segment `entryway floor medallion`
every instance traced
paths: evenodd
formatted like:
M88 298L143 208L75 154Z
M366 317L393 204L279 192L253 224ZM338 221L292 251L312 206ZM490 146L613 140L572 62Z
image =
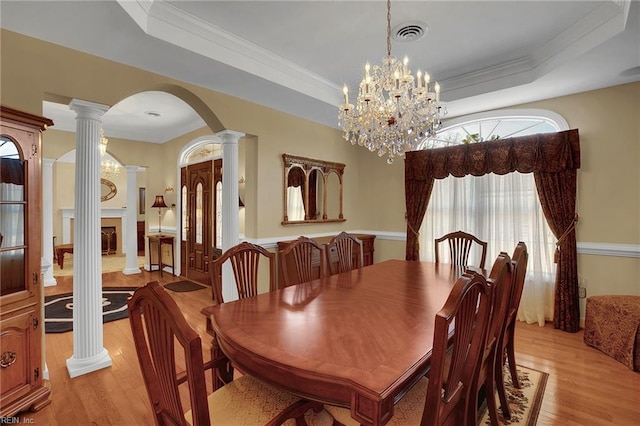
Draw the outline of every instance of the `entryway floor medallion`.
M64 293L56 295L45 296L45 333L59 333L71 331L73 328L73 293ZM137 287L103 287L102 295L103 323L128 317L127 304L128 299L132 296Z

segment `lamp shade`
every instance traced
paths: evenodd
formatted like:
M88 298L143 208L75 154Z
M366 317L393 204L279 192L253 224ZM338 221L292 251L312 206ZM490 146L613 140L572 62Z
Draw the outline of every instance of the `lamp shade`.
M156 195L154 203L151 207L154 208L166 208L168 207L165 202L163 196L164 195Z

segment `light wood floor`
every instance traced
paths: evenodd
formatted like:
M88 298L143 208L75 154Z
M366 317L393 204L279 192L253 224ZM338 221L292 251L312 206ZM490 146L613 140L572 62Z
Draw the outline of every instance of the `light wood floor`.
M582 332L572 334L554 330L552 326L541 327L519 323L516 332L516 356L519 364L550 373L538 421L538 425L638 425L640 421L640 375L600 352L584 344ZM104 345L113 360L112 367L72 379L68 377L65 360L73 355L73 333L46 334L46 350L52 396L52 403L36 413L21 413L20 417L29 419L38 425L152 425L153 421L131 336L128 319L104 324ZM209 338L205 331L205 319L199 311L211 301L210 287L206 289L184 293L168 292L174 297L192 326L201 334L206 358L209 352ZM127 276L117 272L103 275L103 286L138 286L159 278L158 272ZM57 286L44 289L47 295L72 291L71 277L59 278ZM161 284L180 280L165 273Z

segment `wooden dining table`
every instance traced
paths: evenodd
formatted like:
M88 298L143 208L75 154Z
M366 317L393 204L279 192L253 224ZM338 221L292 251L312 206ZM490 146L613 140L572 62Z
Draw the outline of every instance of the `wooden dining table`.
M390 260L349 272L206 308L208 330L214 337L212 351L213 357L225 357L241 371L304 398L350 408L352 417L364 425L383 425L393 417L394 405L428 370L432 350L435 315L443 306L461 270L451 265L412 261Z

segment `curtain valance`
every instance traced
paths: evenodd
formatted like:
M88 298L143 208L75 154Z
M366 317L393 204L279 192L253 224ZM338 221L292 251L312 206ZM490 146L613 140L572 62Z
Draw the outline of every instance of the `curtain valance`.
M4 183L18 185L24 185L24 170L23 163L20 159L6 158L0 158L0 183Z
M555 173L580 167L580 151L578 129L548 134L540 134L497 140L410 152L406 152L405 179L428 180L433 178L442 179L450 175L457 177L469 175L480 176L490 173L501 175L517 171L521 173L544 172Z
M304 187L305 177L305 173L300 167L294 167L289 170L287 177L288 179L287 185L291 187Z

